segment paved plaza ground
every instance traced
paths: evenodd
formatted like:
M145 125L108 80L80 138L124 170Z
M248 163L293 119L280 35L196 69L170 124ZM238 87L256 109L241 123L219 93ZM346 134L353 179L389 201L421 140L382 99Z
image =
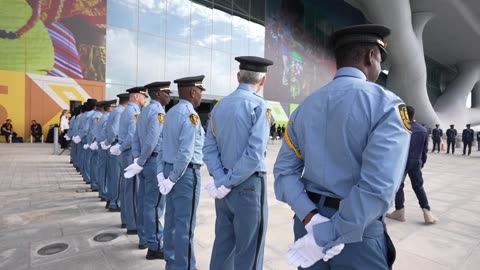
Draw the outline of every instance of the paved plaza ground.
M138 240L136 235L125 235L125 229L121 229L119 213L112 213L105 210L96 193L85 191L87 187L81 177L69 163L69 150L62 155L54 155L52 144L2 144L0 146L0 270L30 269L41 270L67 269L164 269L164 262L159 260L149 261L145 259L146 250L137 250ZM478 270L480 262L480 152L474 151L470 157L460 155L462 150L457 148L456 155L430 154L424 170L425 185L433 213L441 219L438 224L428 226L423 224L423 216L410 185L406 185L406 205L407 223L386 220L389 231L397 248L397 261L393 269L400 270ZM294 268L288 265L285 257L288 245L292 242L292 213L288 206L274 199L272 168L281 143L269 145L268 163L269 167L268 182L269 220L265 253L264 269L281 270ZM195 244L198 270L207 270L214 237L214 224L215 220L214 201L202 190L198 211ZM69 245L65 251L50 256L38 255L37 250L51 243L65 243ZM107 243L95 242L92 237L105 232L116 233L119 237ZM206 169L202 167L202 177L204 181L208 179Z

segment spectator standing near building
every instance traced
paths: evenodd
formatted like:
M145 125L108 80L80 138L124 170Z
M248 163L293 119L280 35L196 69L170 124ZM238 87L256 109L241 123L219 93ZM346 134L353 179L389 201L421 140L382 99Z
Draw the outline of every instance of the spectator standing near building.
M456 138L457 134L457 130L455 128L454 130L454 125L450 125L450 130L449 128L446 132L447 140L447 153L445 154L449 154L450 149L450 145L452 148L452 154L454 154L455 150Z
M436 128L432 130L432 138L433 144L432 153L434 152L437 147L438 152L439 154L440 150L440 147L441 139L443 135L443 133L442 129L439 128L439 124L436 124Z
M472 125L468 124L467 124L465 129L462 132L463 151L463 155L466 155L466 149L468 146L468 155L472 154L471 153L471 149L474 138L474 131L469 127Z

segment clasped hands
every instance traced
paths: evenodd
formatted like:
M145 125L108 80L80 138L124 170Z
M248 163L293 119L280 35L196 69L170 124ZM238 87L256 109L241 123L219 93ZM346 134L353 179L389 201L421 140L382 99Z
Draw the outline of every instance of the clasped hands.
M324 253L324 247L319 246L315 241L313 229L314 225L329 221L329 218L324 217L317 213L312 218L305 226L307 233L306 235L299 239L289 246L288 254L287 255L288 263L296 267L308 268L314 264L318 261L323 259L325 262L329 260L340 253L344 249L344 244L339 244L331 248Z
M157 178L159 190L161 194L166 195L170 192L175 184L175 183L171 181L168 177L166 178L164 177L163 172L159 172L161 173L157 174Z
M125 171L124 176L126 179L131 178L139 173L143 170L143 167L139 165L138 166L137 160L138 162L138 158L135 158L132 164L131 164L123 170Z
M212 178L211 180L206 183L203 187L209 194L212 198L217 199L222 199L228 195L230 193L231 189L227 188L223 185L218 188L215 185L214 179Z

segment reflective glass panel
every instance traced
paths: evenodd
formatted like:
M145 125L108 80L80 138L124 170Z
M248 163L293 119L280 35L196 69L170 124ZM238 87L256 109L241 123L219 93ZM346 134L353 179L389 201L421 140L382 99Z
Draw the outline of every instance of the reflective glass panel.
M232 15L220 10L214 9L213 12L213 33L212 38L213 48L216 49L221 50L225 52L231 52L232 30Z
M249 26L250 22L244 19L237 16L233 16L232 25L232 53L235 55L247 55L248 53L248 40Z
M191 35L192 41L191 39L192 44L209 48L211 48L212 44L212 22L213 12L210 3L210 7L202 5L196 3L192 3L191 28Z
M165 37L166 6L166 0L139 0L139 31L142 32L149 33Z
M234 90L233 88L237 85L231 85L230 81L232 76L230 71L231 69L231 61L234 61L230 54L214 50L212 54L212 79L211 83L213 95L217 95L224 96L229 94Z
M107 5L107 24L113 26L130 29L133 30L137 30L138 14L138 0L108 0Z
M165 64L165 39L146 34L139 33L138 48L138 76L137 85L144 85L154 81L159 81L164 80Z
M167 25L166 30L167 38L175 39L179 41L190 42L190 21L191 5L191 1L187 0L168 0L167 5Z
M137 52L137 33L135 32L120 28L109 26L107 29L107 57L106 80L107 83L114 83L119 84L134 85L136 84Z
M211 72L210 73L211 65L211 50L203 47L191 46L190 51L190 66L189 70L190 76L205 75L205 79L203 81L204 86L211 95L210 90Z
M183 77L190 76L189 69L189 47L186 43L178 42L170 40L166 40L166 56L165 75L165 79L172 81L179 78ZM176 85L172 85L172 89L177 89Z

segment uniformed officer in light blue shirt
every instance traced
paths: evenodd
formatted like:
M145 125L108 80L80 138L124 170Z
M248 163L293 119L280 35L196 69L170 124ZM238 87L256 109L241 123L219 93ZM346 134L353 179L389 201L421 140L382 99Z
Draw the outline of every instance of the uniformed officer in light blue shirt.
M87 136L87 143L84 145L88 147L85 149L90 157L88 161L90 165L89 166L89 174L91 181L91 187L92 191L99 191L98 177L96 173L97 173L98 161L98 153L97 149L93 149L89 146L94 143L96 131L99 125L101 118L103 114L103 101L99 101L101 102L96 102L95 106L95 110L90 118L90 122L88 131Z
M383 40L391 31L382 25L362 25L345 28L333 34L337 72L333 80L306 98L292 115L279 153L274 168L275 181L274 186L277 199L288 204L295 211L294 225L295 243L289 247L288 262L294 266L311 269L390 269L394 259L394 248L386 232L382 217L391 205L394 195L401 182L405 167L410 137L410 126L405 105L399 97L375 83L381 70L381 62L386 58L386 46Z
M72 141L73 137L77 135L78 123L78 118L81 112L81 108L82 106L80 105L73 110L73 112L72 116L70 120L70 127L66 135L66 138L68 141ZM79 171L77 157L77 144L73 142L70 143L71 153L71 159L76 170Z
M221 100L212 110L203 150L204 160L213 179L204 186L215 201L216 216L215 239L210 264L210 270L241 269L263 269L263 257L268 213L266 185L266 152L269 135L269 128L266 105L264 99L257 94L265 84L267 66L274 64L270 60L258 57L246 56L235 58L240 64L237 76L239 85L235 91Z
M107 188L108 199L106 207L111 212L119 212L123 199L122 184L121 180L123 176L121 161L120 156L108 154ZM106 134L105 140L101 144L102 149L107 150L113 145L117 144L118 140L118 134L120 117L124 110L127 106L129 101L129 93L122 93L117 95L119 104L111 113L106 124L105 134ZM125 212L121 211L121 227L126 229L126 221Z
M159 219L163 214L165 206L165 197L159 191L156 177L158 173L163 172L163 161L161 160L162 148L162 131L165 120L165 111L163 107L169 103L171 91L169 81L162 82L154 82L144 86L148 91L151 100L150 104L143 109L139 117L135 134L133 138L132 149L134 160L133 164L125 169L125 175L129 177L138 173L139 183L139 191L137 194L138 198L144 202L144 208L143 212L137 211L137 219L143 219L144 223L144 230L141 236L139 231L139 237L146 241L148 249L146 256L148 260L164 258L163 249L163 227Z
M77 137L75 139L75 143L79 144L80 156L80 165L81 173L86 184L91 184L90 173L90 166L91 152L86 150L87 148L87 138L90 122L91 117L94 112L95 104L97 101L94 99L88 99L84 104L85 111L80 118L78 133Z
M145 87L134 87L127 90L129 94L129 103L121 115L119 125L118 143L111 147L110 148L110 153L114 155L121 155L122 163L122 171L131 164L133 163L133 157L131 147L133 137L136 127L136 122L140 114L141 110L144 106L148 98ZM139 205L136 201L136 195L138 184L136 180L136 176L129 179L122 177L123 185L123 193L124 199L122 202L121 211L124 212L127 230L127 234L137 234L137 229L142 229L143 220L136 220L136 213L137 209L143 209L143 205ZM139 248L142 249L146 248L146 243L140 241ZM139 224L141 228L137 228Z
M199 117L194 108L200 105L204 88L202 84L204 76L199 76L182 78L174 81L178 87L180 101L167 112L163 130L162 159L165 163L163 173L159 173L158 178L160 192L166 196L166 205L164 235L164 254L166 262L166 270L180 269L185 270L195 270L194 241L193 242L196 220L196 212L201 188L200 169L203 157L202 150L204 139L204 131L200 122Z
M99 189L99 196L102 201L107 201L108 205L107 187L107 183L106 176L108 168L108 158L109 154L108 150L104 150L100 145L106 138L106 124L114 105L116 104L116 100L102 101L103 113L98 123L95 127L94 133L95 141L90 145L90 149L98 153L98 161L96 165L96 176Z

